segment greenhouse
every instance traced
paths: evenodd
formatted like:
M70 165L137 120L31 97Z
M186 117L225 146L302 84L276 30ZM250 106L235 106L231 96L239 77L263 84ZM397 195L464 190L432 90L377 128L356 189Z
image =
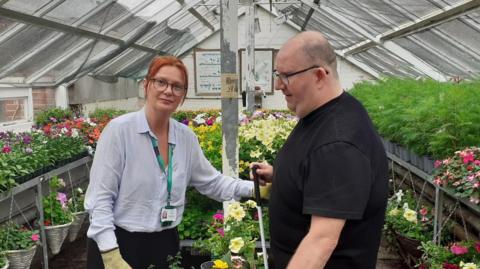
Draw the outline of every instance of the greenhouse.
M256 268L367 268L480 269L480 0L82 0L0 0L0 269L97 268L101 269Z

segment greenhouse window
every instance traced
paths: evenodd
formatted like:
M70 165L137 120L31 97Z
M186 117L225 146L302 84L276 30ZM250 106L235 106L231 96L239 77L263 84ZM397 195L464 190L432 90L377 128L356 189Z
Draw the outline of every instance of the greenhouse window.
M33 113L32 98L32 94L31 89L7 88L8 89L3 88L0 92L0 131L23 131L29 129L32 125Z

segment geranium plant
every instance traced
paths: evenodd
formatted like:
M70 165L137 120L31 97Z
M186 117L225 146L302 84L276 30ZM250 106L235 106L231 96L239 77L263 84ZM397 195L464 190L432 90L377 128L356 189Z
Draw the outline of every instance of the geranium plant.
M68 206L67 197L66 193L60 192L57 191L62 187L65 187L65 182L56 176L50 179L50 194L43 198L44 222L45 226L57 225L70 223L72 220L72 214Z
M460 151L456 151L452 157L441 160L435 161L435 169L433 175L433 179L434 183L450 190L457 196L463 198L468 198L473 204L480 204L480 148L476 147L470 147Z
M21 227L19 225L10 222L0 228L0 251L17 250L29 249L35 245L39 239L39 235L37 231L36 231Z
M203 240L199 240L194 243L194 247L203 251L211 253L214 260L213 268L247 268L247 264L251 265L256 264L261 264L263 260L256 257L255 248L255 243L259 237L256 204L252 199L243 203L233 202L228 205L228 214L225 219L223 212L217 212L213 217L212 223L208 231L208 238Z
M432 242L423 242L422 247L424 254L422 258L422 262L418 268L425 269L476 269L480 268L480 241L475 242L473 241L464 241L451 244L447 246L436 245Z

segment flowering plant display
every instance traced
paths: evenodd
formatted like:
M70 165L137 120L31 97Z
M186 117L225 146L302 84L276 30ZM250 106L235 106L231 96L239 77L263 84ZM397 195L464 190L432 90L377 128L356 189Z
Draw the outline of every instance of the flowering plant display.
M256 254L255 250L256 242L259 237L258 227L258 217L256 209L257 204L253 200L249 200L243 203L233 202L228 205L228 215L225 219L223 212L217 212L214 216L208 231L208 238L201 240L195 241L194 247L202 251L210 252L214 260L213 268L247 268L247 264L263 264L263 259L258 257L261 253Z
M74 189L71 197L68 201L68 205L70 212L74 213L78 212L82 212L85 211L84 204L85 194L83 189L79 187Z
M44 224L46 226L66 224L71 222L73 217L68 205L67 196L64 192L58 192L59 188L66 186L63 180L55 176L56 177L51 178L49 183L50 189L50 194L43 198Z
M39 235L37 231L33 231L20 226L12 222L10 222L0 228L0 252L4 251L13 250L19 250L28 249L32 247L36 244L39 239Z
M475 242L473 241L462 241L445 246L437 245L432 242L423 242L422 247L424 254L422 258L422 262L418 268L425 269L476 269L480 268L480 241Z
M411 192L408 191L398 190L388 201L385 227L407 237L421 241L428 241L433 239L433 219L432 210L428 207L424 205L418 206Z
M480 148L476 147L468 147L463 150L454 152L454 155L443 160L437 160L435 163L435 169L433 175L433 179L434 183L450 190L457 196L461 198L467 198L473 203L478 205L480 202Z

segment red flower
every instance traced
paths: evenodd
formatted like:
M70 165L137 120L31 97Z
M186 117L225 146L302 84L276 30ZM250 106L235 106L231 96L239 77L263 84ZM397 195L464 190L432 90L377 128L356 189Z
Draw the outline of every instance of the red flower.
M472 171L474 167L470 165L466 167L468 168L467 169L468 171Z
M10 153L11 152L11 148L9 146L5 145L4 144L2 151L4 153Z
M476 242L474 246L477 253L480 253L480 241Z
M51 221L49 220L45 220L44 223L45 226L50 226L51 225Z
M454 264L451 264L446 262L443 264L443 268L446 269L461 269L458 265Z

